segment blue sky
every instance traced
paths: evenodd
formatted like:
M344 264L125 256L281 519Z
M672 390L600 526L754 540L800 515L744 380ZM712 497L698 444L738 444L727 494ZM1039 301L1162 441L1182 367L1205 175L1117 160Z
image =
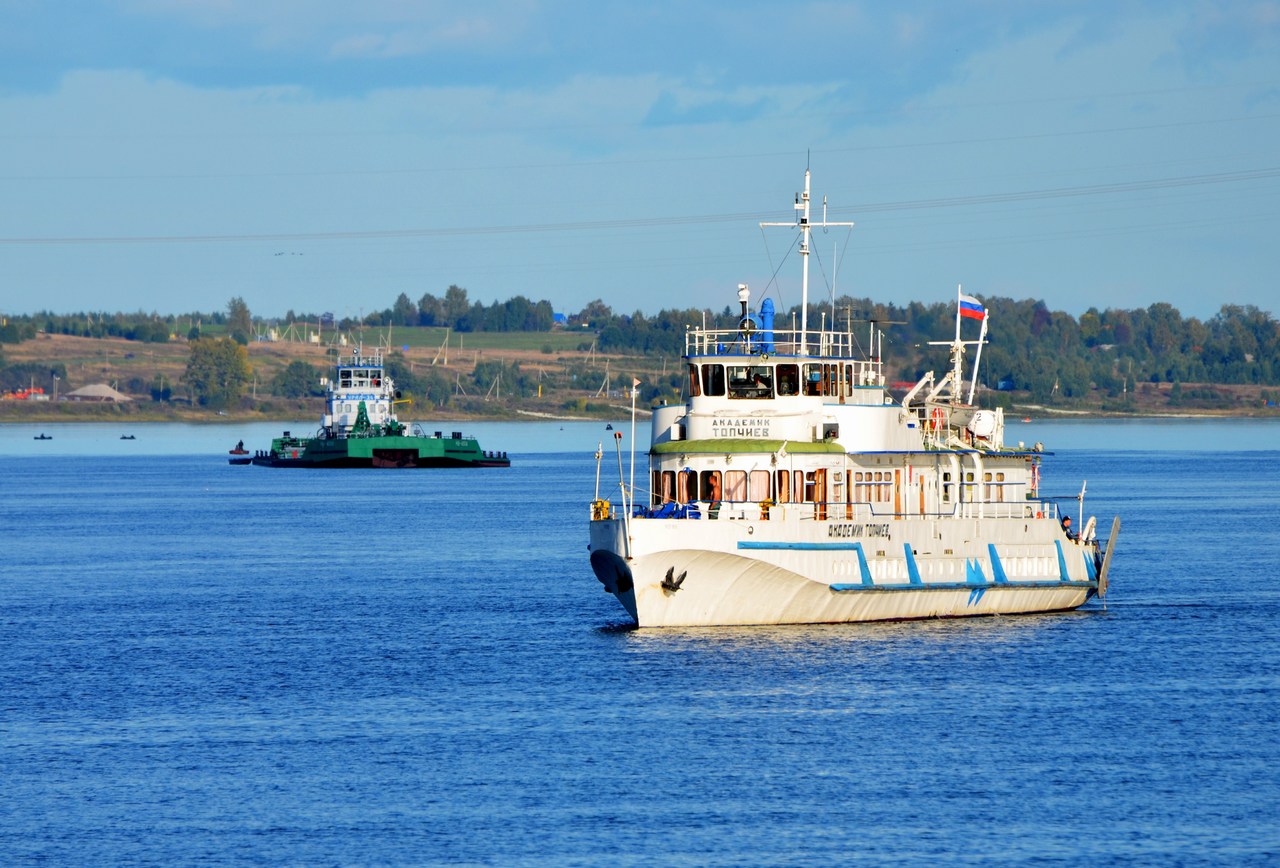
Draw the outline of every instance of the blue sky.
M807 163L831 220L857 225L816 235L811 295L847 294L890 302L950 300L958 283L974 295L1042 299L1056 311L1172 303L1188 315L1209 318L1226 302L1280 312L1280 0L1228 2L646 2L480 2L288 0L128 0L71 4L0 1L0 313L216 310L240 295L257 316L283 316L288 310L360 315L457 284L485 303L523 294L574 312L596 297L622 311L733 305L740 281L788 306L800 300L792 234L757 223L788 218Z

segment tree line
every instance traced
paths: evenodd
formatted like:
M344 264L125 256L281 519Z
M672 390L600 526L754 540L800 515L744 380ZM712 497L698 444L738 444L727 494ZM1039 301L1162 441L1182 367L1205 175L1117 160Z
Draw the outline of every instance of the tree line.
M985 297L989 328L980 381L990 391L1024 391L1039 401L1072 401L1096 390L1111 398L1132 393L1142 384L1226 384L1280 386L1280 325L1270 313L1251 305L1225 304L1207 321L1184 316L1169 303L1159 302L1142 309L1091 308L1079 317L1051 309L1043 300ZM356 320L336 320L335 328L357 326L445 327L459 331L549 331L560 326L583 334L583 345L606 353L679 356L688 327L695 325L734 330L739 318L737 309L665 309L652 314L615 312L599 298L557 322L550 303L520 296L487 305L469 300L466 289L453 285L439 297L427 292L415 304L403 292L390 307ZM926 370L946 370L946 350L928 342L948 339L954 330L955 302L892 304L845 296L830 304L810 305L809 326L848 329L861 341L871 321L885 333L884 358L893 378L912 382ZM146 341L205 340L208 326L243 346L266 321L252 315L242 298L231 298L226 311L172 315L115 313L41 314L5 318L0 326L0 343L14 343L34 337L37 331ZM778 312L775 327L786 330L799 320L798 305ZM0 368L0 383L9 386L29 372ZM423 382L422 391L445 396L450 384ZM289 321L319 321L327 315L288 312ZM511 371L513 392L520 374ZM480 376L471 385L483 389Z
M1136 309L1090 309L1078 318L1064 312L1051 310L1042 300L983 299L989 325L980 379L989 389L1027 391L1040 398L1077 396L1093 388L1112 394L1131 391L1140 383L1205 383L1280 386L1280 324L1271 314L1251 305L1225 305L1207 321L1182 316L1172 305L1163 302ZM899 306L845 296L828 305L810 305L809 328L825 326L850 331L855 339L867 343L870 323L885 333L884 360L901 380L915 380L927 370L946 370L948 349L930 345L931 341L947 340L954 335L956 310L954 302ZM705 323L709 328L736 329L740 314L728 307L717 313L696 309L664 310L650 316L643 313L594 315L593 324L600 323L598 347L607 352L679 355L683 350L686 325ZM797 305L778 314L774 327L784 331L798 326L800 310ZM977 326L967 324L964 338L977 338Z

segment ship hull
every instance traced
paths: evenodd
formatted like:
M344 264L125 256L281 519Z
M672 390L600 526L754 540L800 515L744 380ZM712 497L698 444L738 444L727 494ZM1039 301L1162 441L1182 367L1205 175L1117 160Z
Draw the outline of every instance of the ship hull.
M984 541L976 542L974 521L898 522L864 524L807 522L808 528L787 522L736 522L632 520L629 541L622 520L593 521L591 564L597 577L640 627L734 626L881 621L1059 612L1078 608L1097 593L1097 560L1093 549L1053 541L1051 522L983 520ZM860 528L883 534L871 539L832 541L831 533Z
M385 436L380 437L322 438L276 440L269 451L254 456L252 464L273 467L417 469L461 467L510 467L509 458L482 451L472 438L445 438Z

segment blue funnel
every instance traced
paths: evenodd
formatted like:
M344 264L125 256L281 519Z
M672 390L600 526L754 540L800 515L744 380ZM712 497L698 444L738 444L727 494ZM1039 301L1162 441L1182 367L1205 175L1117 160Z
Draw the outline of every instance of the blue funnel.
M773 329L774 325L775 309L772 298L764 298L759 311L760 325L760 331L757 339L763 353L773 354L775 350Z

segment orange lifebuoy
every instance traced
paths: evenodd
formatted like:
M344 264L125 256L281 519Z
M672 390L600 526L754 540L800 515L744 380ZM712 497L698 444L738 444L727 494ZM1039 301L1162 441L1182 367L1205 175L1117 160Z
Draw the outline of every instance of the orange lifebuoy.
M931 413L930 421L933 430L939 430L944 426L945 420L945 412L940 408L934 408Z

